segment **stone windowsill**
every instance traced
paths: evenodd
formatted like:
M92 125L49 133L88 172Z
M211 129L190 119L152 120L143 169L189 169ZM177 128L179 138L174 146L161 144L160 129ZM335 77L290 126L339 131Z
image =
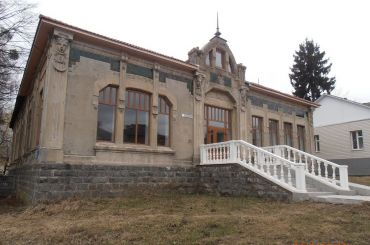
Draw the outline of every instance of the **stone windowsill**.
M160 147L154 148L150 146L146 145L132 144L118 144L107 142L97 142L95 145L95 150L98 151L102 151L123 152L138 152L149 153L170 154L174 154L175 152L174 150L168 147Z

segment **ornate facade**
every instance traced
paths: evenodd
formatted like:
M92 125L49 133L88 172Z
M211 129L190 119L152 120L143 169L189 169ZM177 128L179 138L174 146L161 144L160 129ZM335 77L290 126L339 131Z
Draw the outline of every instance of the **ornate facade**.
M313 144L312 109L316 104L291 96L245 80L246 67L236 61L225 39L221 38L219 31L202 49L194 48L188 53L189 57L188 61L182 61L74 27L46 17L41 17L31 53L18 95L11 123L14 132L13 149L11 161L15 163L31 161L41 162L118 164L135 165L193 165L199 162L199 148L200 144L240 139L262 146L277 144L286 144L311 152Z

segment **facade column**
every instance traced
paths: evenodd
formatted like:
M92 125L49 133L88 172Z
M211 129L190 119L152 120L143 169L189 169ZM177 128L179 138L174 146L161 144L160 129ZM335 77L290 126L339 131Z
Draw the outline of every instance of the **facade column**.
M155 63L154 65L153 74L153 81L152 106L152 110L150 114L150 120L149 137L150 143L149 143L151 147L157 147L157 140L158 116L158 111L159 107L158 106L159 86L159 71L160 67L159 65Z
M205 81L205 75L197 71L195 75L193 82L194 86L193 115L193 163L199 163L200 159L200 145L203 144L204 129L203 125L204 119L204 101L205 97L204 93Z
M247 96L249 89L246 85L242 84L240 88L239 89L239 103L237 103L239 108L237 109L238 113L238 119L237 117L238 123L237 124L238 131L235 139L238 140L247 140L247 123L248 125L247 118L247 107L248 103Z
M119 82L118 95L117 108L116 119L115 140L116 144L123 144L124 119L125 101L125 82L127 62L128 57L124 54L121 55L120 68Z
M50 47L47 56L48 58L45 79L44 97L42 119L41 125L40 150L41 150L39 160L44 161L58 162L62 163L64 154L63 149L64 125L65 117L65 107L67 84L68 70L70 43L73 38L72 34L60 31L61 30L54 29L53 35L51 38Z

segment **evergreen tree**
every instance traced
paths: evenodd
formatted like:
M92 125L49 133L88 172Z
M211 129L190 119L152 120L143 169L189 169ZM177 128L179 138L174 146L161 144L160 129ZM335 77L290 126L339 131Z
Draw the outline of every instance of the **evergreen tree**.
M329 59L325 59L325 52L320 52L320 48L318 44L315 44L313 40L306 39L305 42L299 45L299 50L293 55L294 59L294 63L292 68L290 68L292 73L289 75L291 84L294 89L293 95L303 98L310 101L314 101L320 97L323 92L330 93L335 87L336 77L327 77L331 69L332 63L329 63Z

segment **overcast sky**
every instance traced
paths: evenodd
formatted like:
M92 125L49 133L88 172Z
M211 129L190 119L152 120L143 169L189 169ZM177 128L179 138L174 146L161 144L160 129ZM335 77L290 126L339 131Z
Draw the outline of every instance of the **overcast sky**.
M307 1L291 0L252 1L230 0L225 1L213 0L184 0L180 1L170 0L146 0L117 1L109 0L100 1L52 0L34 0L38 5L37 11L42 14L81 28L114 38L181 59L186 60L188 51L197 46L202 47L214 36L216 25L216 13L219 12L221 37L226 39L238 63L242 63L247 66L246 80L259 83L290 94L292 90L288 75L293 62L293 55L305 38L313 39L318 44L333 64L331 75L337 78L336 87L333 94L361 102L370 102L370 77L367 73L370 69L370 1L350 0L346 1L334 0L311 0Z

